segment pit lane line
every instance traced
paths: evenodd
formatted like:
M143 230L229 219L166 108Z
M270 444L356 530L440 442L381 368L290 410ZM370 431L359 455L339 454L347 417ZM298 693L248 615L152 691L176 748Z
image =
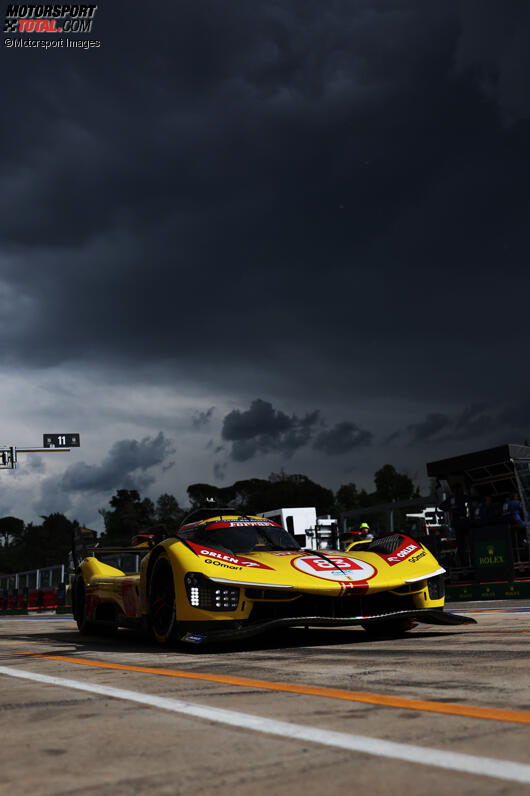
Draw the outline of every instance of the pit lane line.
M69 656L27 652L17 652L19 656L45 659L97 668L134 672L162 676L211 682L313 696L371 704L380 706L457 716L461 716L520 724L530 724L530 712L432 701L330 688L262 680L226 675L219 675L179 670L128 665Z
M320 744L347 750L470 774L523 783L530 784L530 765L505 760L465 754L409 744L393 742L371 737L331 731L309 726L275 720L263 717L145 693L44 675L34 672L0 666L0 675L33 681L55 686L93 693L104 696L133 702L183 715L276 736Z

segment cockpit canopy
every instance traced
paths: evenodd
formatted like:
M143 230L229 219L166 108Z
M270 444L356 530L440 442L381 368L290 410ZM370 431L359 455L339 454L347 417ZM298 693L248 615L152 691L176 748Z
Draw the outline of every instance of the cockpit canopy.
M280 551L293 551L301 549L299 545L291 534L279 525L268 520L261 521L251 518L221 519L210 522L195 524L191 527L185 526L179 530L177 535L180 539L207 546L223 551L234 553L242 553Z

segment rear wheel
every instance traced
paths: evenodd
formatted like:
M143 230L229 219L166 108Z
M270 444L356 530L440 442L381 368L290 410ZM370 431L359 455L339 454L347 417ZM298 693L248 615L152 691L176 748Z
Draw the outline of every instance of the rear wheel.
M172 567L167 557L163 553L155 562L150 579L149 600L149 607L151 631L155 639L159 644L166 645L175 640L177 631L174 582Z
M76 576L73 586L72 592L73 610L74 618L81 633L86 635L97 633L97 625L87 619L86 612L86 591L84 581L82 576Z

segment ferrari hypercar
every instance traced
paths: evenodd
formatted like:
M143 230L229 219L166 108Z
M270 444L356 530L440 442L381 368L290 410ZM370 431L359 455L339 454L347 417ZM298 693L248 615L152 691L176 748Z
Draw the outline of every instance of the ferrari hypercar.
M120 626L147 628L161 645L177 641L199 644L249 636L283 626L332 626L360 625L372 634L400 634L419 622L434 624L474 623L473 619L444 612L444 571L427 548L399 532L351 545L345 552L303 550L289 532L271 520L234 513L234 509L193 512L173 535L160 540L146 536L139 545L126 549L93 549L78 565L72 591L74 617L82 633L112 630Z

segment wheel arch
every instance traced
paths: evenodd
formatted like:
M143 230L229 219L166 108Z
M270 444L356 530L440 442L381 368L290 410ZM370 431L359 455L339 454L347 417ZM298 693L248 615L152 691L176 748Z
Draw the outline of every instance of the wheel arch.
M150 552L145 575L145 609L148 609L152 574L156 563L161 555L165 554L170 564L173 575L175 591L177 586L176 581L176 575L174 561L169 549L165 545L161 544L157 546Z

